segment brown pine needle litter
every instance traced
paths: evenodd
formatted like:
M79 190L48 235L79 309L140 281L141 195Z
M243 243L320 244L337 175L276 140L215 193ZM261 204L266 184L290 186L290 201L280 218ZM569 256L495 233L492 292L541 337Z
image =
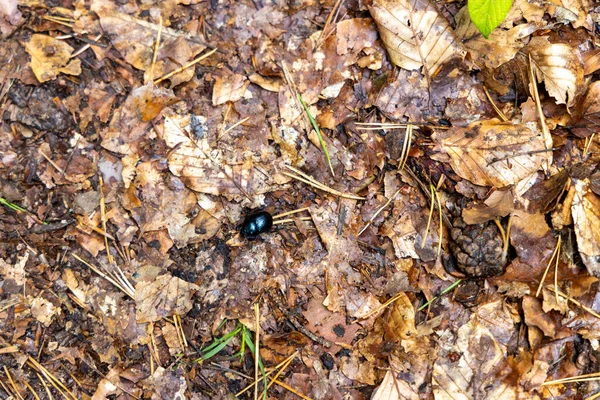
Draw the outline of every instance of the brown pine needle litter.
M547 274L554 259L556 256L558 260L558 258L557 254L559 254L561 245L561 237L559 236L553 252L543 275L541 279L540 283L536 292L536 297L539 297L540 294L546 278ZM557 286L556 289L558 289Z

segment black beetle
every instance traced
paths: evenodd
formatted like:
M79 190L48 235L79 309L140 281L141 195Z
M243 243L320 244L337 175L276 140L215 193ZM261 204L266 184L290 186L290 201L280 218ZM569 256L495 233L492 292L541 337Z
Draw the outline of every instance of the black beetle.
M273 223L273 218L267 211L263 211L258 213L250 215L245 218L240 230L241 236L246 238L253 239L259 235L268 231L272 227Z

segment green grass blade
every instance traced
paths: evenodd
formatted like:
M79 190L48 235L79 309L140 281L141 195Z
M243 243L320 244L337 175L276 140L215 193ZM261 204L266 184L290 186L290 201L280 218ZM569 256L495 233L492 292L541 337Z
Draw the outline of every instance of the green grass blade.
M319 140L319 142L323 150L327 160L330 169L333 176L335 176L330 157L329 153L327 149L326 144L323 138L319 127L314 118L310 112L306 104L303 100L301 94L297 94L298 98L302 105L312 125L315 130Z
M440 296L436 296L434 297L429 301L418 308L417 311L420 311L424 309L429 306L432 302L436 300L440 297L444 295L453 289L461 282L462 282L462 279L458 279L441 292Z

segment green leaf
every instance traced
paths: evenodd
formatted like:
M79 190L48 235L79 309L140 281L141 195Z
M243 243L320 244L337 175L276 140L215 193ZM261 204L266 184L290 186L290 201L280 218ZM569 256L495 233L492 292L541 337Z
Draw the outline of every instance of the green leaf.
M508 13L512 5L512 0L468 0L468 9L471 20L485 38L488 38L490 34L504 19Z

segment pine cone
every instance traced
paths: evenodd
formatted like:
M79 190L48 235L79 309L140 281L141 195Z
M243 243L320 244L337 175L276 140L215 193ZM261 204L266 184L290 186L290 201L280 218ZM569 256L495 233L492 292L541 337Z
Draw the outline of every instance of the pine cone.
M472 278L482 278L501 275L505 272L506 257L503 253L503 243L501 234L497 227L491 222L475 225L468 225L459 217L454 219L451 235L450 249L456 258L457 264L457 269L466 274Z

